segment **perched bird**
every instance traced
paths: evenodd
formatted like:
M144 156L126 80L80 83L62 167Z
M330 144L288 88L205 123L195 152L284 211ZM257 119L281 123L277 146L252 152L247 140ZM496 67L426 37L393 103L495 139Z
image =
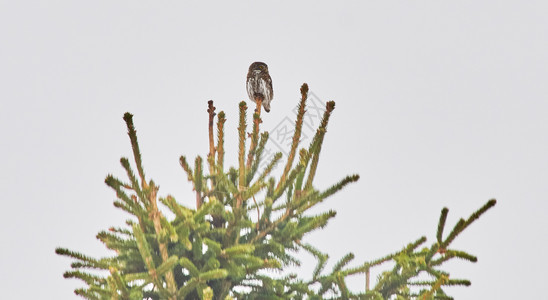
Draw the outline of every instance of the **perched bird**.
M262 104L266 112L270 112L270 103L273 98L273 91L272 80L269 74L268 67L265 63L261 62L255 62L250 65L249 70L247 76L247 81L246 85L249 98L254 102L258 99L262 99Z

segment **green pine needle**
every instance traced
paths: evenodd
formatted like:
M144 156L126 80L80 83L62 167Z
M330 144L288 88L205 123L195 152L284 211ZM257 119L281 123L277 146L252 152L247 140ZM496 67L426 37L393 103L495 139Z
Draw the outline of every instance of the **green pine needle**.
M300 148L298 164L293 165L301 137L309 90L307 84L303 83L289 156L284 157L278 152L258 174L270 134L259 129L260 116L254 113L252 134L247 133L247 105L243 101L239 104L238 135L238 164L224 171L225 112L220 111L217 122L217 145L213 143L213 107L209 103L209 151L207 155L208 169L204 170L202 157L198 155L192 168L184 155L178 160L195 191L196 207L188 207L189 198L179 202L172 196L160 197L156 186L152 180L146 181L132 115L128 112L124 116L130 139L137 175L132 168L128 158L121 158L120 162L127 176L124 182L109 174L104 182L115 191L117 198L113 204L134 216L125 222L129 227L99 231L97 238L113 251L114 256L97 259L63 248L57 248L55 253L74 259L71 270L63 276L82 280L88 287L74 290L76 294L89 299L345 299L450 299L441 287L455 285L470 285L470 281L463 279L450 279L449 273L443 269L444 263L454 258L471 262L477 262L478 258L464 251L448 249L451 242L471 224L497 203L492 199L466 219L460 219L448 235L443 237L449 209L444 208L440 215L434 243L420 247L427 241L424 236L392 253L368 262L351 265L355 254L349 253L338 260L329 274L323 274L328 258L327 254L304 241L308 233L324 227L336 214L334 210L310 213L312 208L353 182L359 180L359 175L349 175L326 189L313 188L330 116L336 104L330 100L315 135L308 148ZM302 248L318 261L308 281L291 272L272 277L266 270L285 271L288 266L299 267L301 263L297 255ZM348 276L366 276L366 292L352 293L346 284ZM369 287L371 268L379 268L386 263L392 264L382 270L373 288ZM277 177L273 168L285 159L281 173ZM416 281L422 275L432 276L432 280ZM250 144L246 163L246 143L249 138ZM157 199L169 210L158 208ZM90 274L87 270L99 271L103 274ZM284 201L274 204L278 199L285 195ZM367 226L360 231L368 232Z

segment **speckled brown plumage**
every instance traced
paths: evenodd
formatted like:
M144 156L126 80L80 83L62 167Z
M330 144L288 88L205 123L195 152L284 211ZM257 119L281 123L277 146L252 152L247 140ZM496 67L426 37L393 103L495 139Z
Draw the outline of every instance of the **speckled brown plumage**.
M247 76L247 81L246 85L249 98L255 102L257 98L262 99L262 104L266 112L270 112L270 104L273 98L273 91L272 80L269 74L268 67L265 63L261 62L255 62L250 65L249 70Z

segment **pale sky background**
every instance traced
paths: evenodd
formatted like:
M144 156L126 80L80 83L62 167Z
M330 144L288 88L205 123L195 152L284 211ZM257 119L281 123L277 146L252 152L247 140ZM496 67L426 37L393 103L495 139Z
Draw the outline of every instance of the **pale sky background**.
M472 286L447 289L457 299L541 299L547 281L548 225L548 4L544 1L465 1L226 1L222 2L128 1L0 1L0 159L2 200L0 271L3 299L76 299L72 289L84 285L80 281L61 278L71 261L53 254L58 245L99 257L110 254L94 236L101 230L123 223L129 216L111 205L116 195L102 182L108 173L123 177L119 159L132 153L122 117L127 110L134 114L146 173L161 186L160 195L172 194L182 203L193 206L193 194L177 159L183 154L190 158L207 153L207 100L213 99L218 110L227 111L227 166L236 164L237 102L246 99L245 76L250 62L261 61L268 63L276 92L270 114L264 114L263 129L272 129L288 116L292 119L303 81L321 101L337 101L322 151L316 186L325 188L348 174L359 173L362 179L322 204L321 209L336 209L338 214L323 231L314 232L307 240L330 254L330 266L349 250L356 254L355 265L387 254L424 235L433 243L440 210L445 206L450 208L448 226L472 213L492 197L499 203L455 241L454 248L466 250L480 258L476 264L460 261L447 265L453 278L470 278ZM354 291L363 288L362 277L349 281Z

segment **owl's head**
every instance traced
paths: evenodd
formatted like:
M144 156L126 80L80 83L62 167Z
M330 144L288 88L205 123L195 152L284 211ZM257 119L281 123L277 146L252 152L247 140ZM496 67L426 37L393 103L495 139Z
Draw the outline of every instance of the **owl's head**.
M264 71L268 71L268 67L265 63L261 62L255 62L251 64L249 68L249 72L256 71L260 72Z

